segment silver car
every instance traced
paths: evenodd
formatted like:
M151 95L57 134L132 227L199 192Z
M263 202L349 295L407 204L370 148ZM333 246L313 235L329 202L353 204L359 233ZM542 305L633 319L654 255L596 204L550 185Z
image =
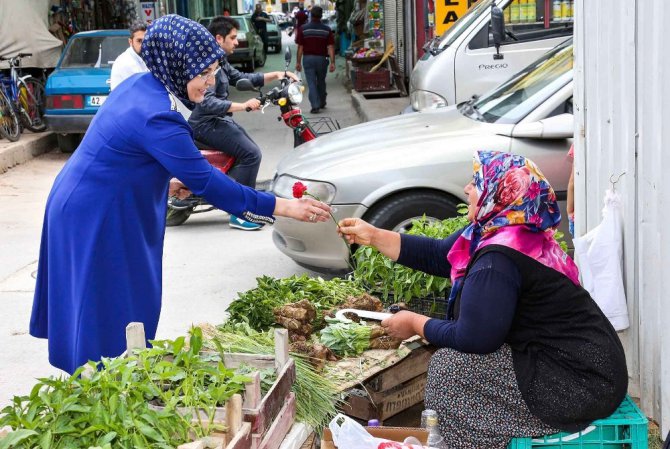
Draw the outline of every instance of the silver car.
M299 147L281 160L271 188L278 197L291 198L293 183L300 181L308 186L308 191L333 206L335 218L360 217L379 227L403 232L410 227L413 220L425 214L428 218L441 219L456 214L457 205L465 201L464 187L472 178L472 152L482 149L510 152L527 156L537 163L552 184L563 207L571 166L567 153L572 142L573 130L572 100L573 90L573 67L572 42L567 42L557 47L499 87L479 98L448 108L408 114L370 122L324 135ZM299 264L321 271L347 270L348 251L333 221L317 224L303 223L279 217L274 226L273 239L276 246ZM563 220L563 228L567 231L567 220Z

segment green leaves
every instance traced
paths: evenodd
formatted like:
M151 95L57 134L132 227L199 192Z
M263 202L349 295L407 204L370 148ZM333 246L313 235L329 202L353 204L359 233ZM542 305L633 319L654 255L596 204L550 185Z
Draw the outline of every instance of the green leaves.
M354 272L354 279L371 291L380 295L385 303L389 303L391 298L395 301L410 302L412 298L428 298L445 296L450 284L449 279L428 274L408 268L394 262L372 247L359 247L354 255L356 268ZM467 218L463 215L436 222L427 220L425 216L420 220L415 220L408 234L425 236L437 239L442 239L457 231L468 224ZM467 212L467 206L459 208L459 213L463 214Z
M320 341L338 355L346 357L359 355L369 347L370 343L371 327L353 322L349 323L333 322L323 329L320 334Z
M230 315L229 321L235 323L248 323L253 330L267 330L276 324L273 311L276 307L306 299L316 307L318 315L317 320L321 320L323 311L329 310L334 306L345 301L348 296L356 296L361 294L365 291L357 283L347 280L337 278L327 281L321 278L311 278L306 275L294 276L288 278L278 279L267 276L257 278L257 288L238 294L238 299L232 302L227 310Z
M0 440L0 449L9 448L28 449L39 448L63 449L76 447L89 448L173 448L189 440L192 432L198 437L206 435L211 426L216 406L223 406L232 395L242 391L250 378L227 369L218 357L204 357L199 354L203 345L202 330L193 328L187 344L184 336L174 340L155 341L152 348L140 351L128 358L103 359L100 363L102 368L93 372L90 378L81 377L82 368L72 376L40 379L28 396L16 397L0 414L0 427L8 425L17 430ZM208 419L199 417L197 424L190 423L195 410L202 410ZM180 407L193 411L185 416L174 411ZM150 402L166 406L164 410L154 408ZM90 362L90 367L97 368L96 363Z

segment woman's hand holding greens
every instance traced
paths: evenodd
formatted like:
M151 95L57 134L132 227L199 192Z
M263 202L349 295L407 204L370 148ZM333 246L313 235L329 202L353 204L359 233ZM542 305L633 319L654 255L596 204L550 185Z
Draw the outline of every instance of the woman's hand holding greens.
M346 240L350 244L356 244L375 247L384 255L395 261L399 258L401 242L399 233L378 228L370 224L359 218L345 218L339 222L339 227L338 231Z

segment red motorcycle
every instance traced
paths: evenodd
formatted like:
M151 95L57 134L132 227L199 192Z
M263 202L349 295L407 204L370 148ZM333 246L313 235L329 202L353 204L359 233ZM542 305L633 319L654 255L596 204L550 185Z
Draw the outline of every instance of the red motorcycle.
M280 107L281 116L277 120L283 120L286 125L293 130L295 147L314 139L319 135L339 129L339 124L328 117L322 117L309 121L302 113L299 106L303 99L303 87L301 82L297 82L288 77L286 73L291 61L291 50L287 48L285 54L285 75L277 86L264 93L247 79L242 79L237 82L236 88L241 91L255 91L259 93L258 98L261 104L262 114L268 106L272 105ZM174 178L170 181L170 187L168 201L167 226L177 226L182 224L193 214L208 212L215 209L205 198L191 193L178 179ZM235 159L224 152L204 145L196 141L196 144L205 158L216 168L226 174L234 165Z

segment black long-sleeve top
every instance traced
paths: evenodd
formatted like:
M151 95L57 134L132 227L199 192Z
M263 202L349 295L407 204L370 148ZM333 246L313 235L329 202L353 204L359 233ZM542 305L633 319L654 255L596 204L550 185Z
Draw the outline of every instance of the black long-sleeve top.
M478 259L470 270L462 290L458 321L430 319L423 328L426 340L438 347L450 347L463 352L474 353L489 353L498 349L504 342L512 323L521 282L519 270L514 262L507 256L498 252L489 252ZM401 251L397 263L431 274L449 278L451 267L446 257L462 230L442 240L403 234L401 238Z

